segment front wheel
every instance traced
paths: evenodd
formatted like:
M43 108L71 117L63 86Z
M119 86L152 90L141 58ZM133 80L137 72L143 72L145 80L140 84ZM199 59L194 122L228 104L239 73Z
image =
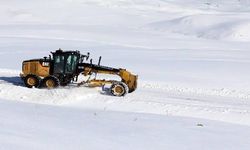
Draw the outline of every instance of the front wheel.
M113 96L119 96L117 97L125 96L128 92L128 87L125 83L121 82L113 82L111 86L110 91Z
M58 87L60 82L59 83L59 79L54 76L47 76L49 77L45 77L43 80L43 87L50 88L54 88Z

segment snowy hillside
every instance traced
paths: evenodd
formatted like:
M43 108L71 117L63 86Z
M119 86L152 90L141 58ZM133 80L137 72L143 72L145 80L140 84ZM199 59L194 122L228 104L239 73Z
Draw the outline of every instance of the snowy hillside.
M170 149L181 150L186 149L191 150L210 149L217 150L248 150L250 137L250 72L249 68L250 64L250 0L230 0L226 1L216 0L93 0L55 0L25 1L11 0L0 2L0 53L1 57L0 74L0 150L26 149L68 149L84 149L97 150L101 149L116 150L128 149L141 150L163 150ZM22 61L33 58L42 58L58 48L69 50L80 50L82 54L90 52L95 64L101 54L103 58L102 65L120 68L125 68L139 75L139 85L136 91L124 97L118 98L103 94L100 88L77 87L73 85L50 90L44 89L29 89L24 86L19 76Z

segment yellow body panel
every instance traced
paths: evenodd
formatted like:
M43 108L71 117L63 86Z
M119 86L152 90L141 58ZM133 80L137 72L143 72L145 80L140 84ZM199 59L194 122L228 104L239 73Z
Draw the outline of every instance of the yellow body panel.
M25 76L29 74L33 74L38 76L41 77L45 77L49 75L49 73L50 67L48 62L44 62L42 63L38 60L36 61L27 61L23 62L22 73L24 74L21 76Z

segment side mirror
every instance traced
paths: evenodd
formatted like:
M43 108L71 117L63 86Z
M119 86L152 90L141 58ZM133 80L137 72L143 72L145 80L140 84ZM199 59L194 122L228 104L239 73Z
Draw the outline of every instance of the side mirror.
M86 60L88 60L90 55L90 53L88 51L86 58Z
M99 57L98 66L100 66L102 57L101 56Z

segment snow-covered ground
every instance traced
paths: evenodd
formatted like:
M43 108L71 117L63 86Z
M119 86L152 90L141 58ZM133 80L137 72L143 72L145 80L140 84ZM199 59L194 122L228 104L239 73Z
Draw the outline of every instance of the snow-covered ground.
M187 149L194 150L199 149L228 150L249 149L250 131L250 72L248 68L250 64L250 30L250 0L230 0L226 1L216 0L107 0L55 0L25 1L11 0L0 2L0 131L0 149L6 150L15 149L91 149L95 150L102 149L141 149L146 150ZM80 50L82 54L89 52L96 63L99 55L103 56L102 65L125 68L139 75L139 88L133 93L129 94L125 97L119 98L106 95L98 88L77 87L73 85L50 90L44 89L29 89L24 87L19 77L22 61L26 59L40 58L59 48L70 50Z

